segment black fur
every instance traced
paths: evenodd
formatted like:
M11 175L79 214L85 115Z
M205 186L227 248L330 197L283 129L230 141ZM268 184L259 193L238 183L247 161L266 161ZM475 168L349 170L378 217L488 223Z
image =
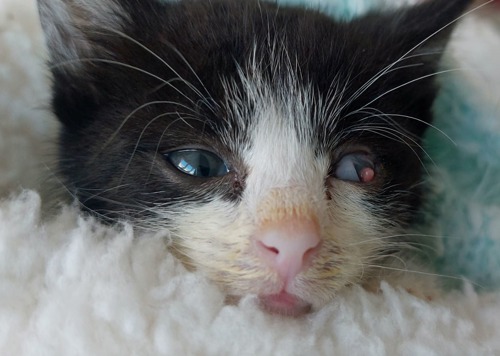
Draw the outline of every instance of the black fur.
M225 134L237 135L244 143L247 133L235 123L230 126L221 78L237 78L237 68L246 68L255 43L257 58L269 64L269 43L277 42L285 49L293 65L297 64L299 80L305 84L311 83L318 96L325 98L334 81L343 83L351 79L343 98L348 98L381 70L411 51L414 56L394 67L409 66L384 75L340 113L337 129L346 132L365 114L346 115L392 89L401 87L373 102L371 106L381 111L416 117L427 123L432 122L431 109L436 93L433 75L452 26L440 30L459 16L470 1L435 0L413 8L380 14L372 13L350 22L337 22L317 12L300 8L288 8L258 1L190 0L168 3L151 0L116 0L128 14L121 19L123 33L158 54L171 68L139 45L109 29L107 23L95 24L81 11L74 11L75 25L93 50L89 53L82 50L77 54L82 63L76 68L74 59L55 55L60 50L52 46L53 108L63 126L60 141L60 170L66 184L74 191L85 208L106 218L147 218L152 206L206 201L216 194L231 200L238 199L245 183L246 167L219 138ZM414 211L420 203L420 193L416 186L421 179L421 164L415 152L421 155L419 143L427 124L402 117L392 127L407 144L368 132L348 133L341 144L332 141L338 132L325 132L323 127L318 127L318 151L329 150L333 166L343 143L356 142L370 147L377 160L381 183L372 188L374 202L388 201L386 215L403 224L409 223ZM169 167L162 154L185 144L212 147L233 166L232 173L221 178L204 179L189 177ZM281 81L288 73L289 67L268 67L264 73L269 81ZM167 100L173 103L151 105L137 111L124 123L124 118L146 102ZM203 96L199 96L182 81L176 80L179 76L191 83ZM46 28L53 19L42 10L42 22ZM384 119L373 117L369 123L390 126ZM167 112L173 113L151 123L152 118ZM154 76L173 81L167 85ZM40 0L41 6L53 0ZM413 141L404 136L410 132ZM187 122L178 119L187 116Z

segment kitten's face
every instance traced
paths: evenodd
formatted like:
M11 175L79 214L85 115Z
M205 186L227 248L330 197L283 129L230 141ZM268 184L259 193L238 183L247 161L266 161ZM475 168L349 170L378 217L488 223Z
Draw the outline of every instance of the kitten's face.
M421 161L420 139L430 119L430 110L435 94L431 79L445 33L425 39L457 17L468 1L437 1L399 14L371 15L349 23L338 23L317 13L249 1L187 1L163 3L152 0L138 2L126 0L40 0L40 13L49 44L54 82L54 110L63 124L60 168L66 182L86 208L109 220L130 219L139 227L170 231L173 251L185 262L219 283L231 296L258 295L264 307L273 311L296 314L325 304L345 285L364 282L379 271L387 259L397 259L406 240L402 234L411 223L420 201Z

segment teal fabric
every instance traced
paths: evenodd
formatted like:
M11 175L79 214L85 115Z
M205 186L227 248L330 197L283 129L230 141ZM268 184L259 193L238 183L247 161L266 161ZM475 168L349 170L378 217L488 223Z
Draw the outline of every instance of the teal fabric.
M436 233L441 236L437 266L440 273L448 275L461 275L477 284L479 290L500 288L500 109L494 103L488 102L477 96L477 90L458 72L441 80L441 91L435 106L435 125L447 133L454 141L447 140L435 130L428 130L425 145L435 164L428 163L429 168L433 173L433 193L430 198L431 208L428 212L434 224Z
M383 5L384 0L277 0L277 4L292 5L304 5L310 8L321 11L338 19L347 20L351 19L356 16Z

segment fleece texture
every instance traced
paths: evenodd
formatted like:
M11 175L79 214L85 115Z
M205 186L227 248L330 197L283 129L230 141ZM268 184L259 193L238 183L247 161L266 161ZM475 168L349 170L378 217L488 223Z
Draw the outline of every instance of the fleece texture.
M500 288L500 66L500 8L498 0L496 5L479 10L474 16L466 17L462 25L456 31L443 65L450 72L438 78L442 89L435 105L436 127L447 134L449 139L437 130L429 130L425 145L433 161L429 163L434 190L431 201L434 206L430 211L436 230L432 233L442 237L437 267L441 273L449 275L462 275L486 289Z
M428 213L432 221L429 233L441 237L439 268L443 274L468 277L473 281L430 302L422 301L403 291L384 285L381 295L369 293L358 287L347 289L321 311L298 319L271 316L259 310L253 296L246 297L237 305L226 305L221 291L201 275L187 271L168 251L168 236L136 234L131 226L106 227L83 215L73 206L63 206L56 216L46 216L41 197L46 185L45 177L52 174L58 124L48 111L50 77L43 64L46 53L34 0L0 0L0 355L496 355L500 354L500 309L499 274L500 209L499 164L500 148L499 92L500 35L497 22L489 12L468 16L457 31L444 65L465 69L441 77L444 88L436 106L437 126L452 138L452 144L436 130L429 130L427 148L433 159L430 179L435 197ZM349 1L323 0L320 4L338 9L334 12L345 18L373 6L381 6L382 1Z

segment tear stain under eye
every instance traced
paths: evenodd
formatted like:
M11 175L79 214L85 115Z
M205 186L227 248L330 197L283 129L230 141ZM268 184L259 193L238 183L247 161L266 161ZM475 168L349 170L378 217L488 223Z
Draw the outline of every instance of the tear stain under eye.
M240 196L244 189L244 184L242 180L240 180L239 176L236 174L235 174L232 185L233 191L234 194Z
M327 200L330 201L332 200L332 195L327 185L327 188L325 190L325 195Z

